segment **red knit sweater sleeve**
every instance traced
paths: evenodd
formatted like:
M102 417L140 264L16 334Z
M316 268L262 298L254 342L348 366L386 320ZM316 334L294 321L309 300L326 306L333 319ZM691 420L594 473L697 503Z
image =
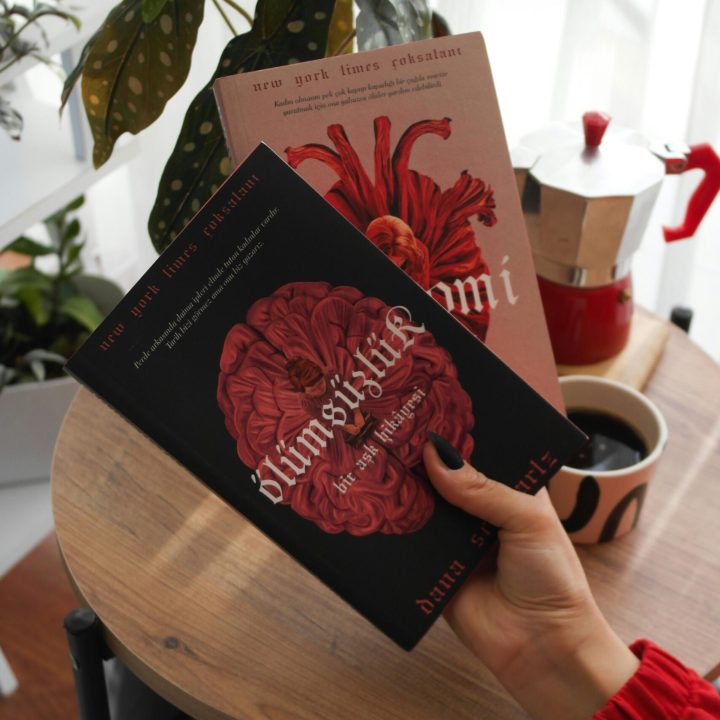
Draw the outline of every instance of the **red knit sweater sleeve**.
M629 647L641 661L639 668L626 684L613 696L605 707L593 716L593 720L716 720L720 717L720 695L714 687L692 670L687 668L672 656L648 640L638 640Z

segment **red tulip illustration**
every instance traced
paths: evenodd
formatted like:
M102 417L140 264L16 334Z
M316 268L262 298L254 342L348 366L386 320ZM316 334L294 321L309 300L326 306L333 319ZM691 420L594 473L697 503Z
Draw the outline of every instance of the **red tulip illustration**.
M251 307L244 322L235 325L228 331L221 354L217 398L241 462L255 470L253 481L273 503L285 504L326 532L361 536L373 533L402 534L419 530L433 514L434 497L422 465L421 452L429 429L443 435L466 457L472 450L473 405L460 384L451 357L423 327L398 345L398 331L387 319L397 310L399 322L408 319L398 310L349 286L335 287L323 282L288 283ZM371 370L374 349L390 347L394 351L383 350L386 362L374 361L378 374Z
M485 226L490 227L497 222L492 187L463 170L453 186L442 190L432 178L409 168L410 153L417 138L431 133L447 140L451 133L450 118L415 122L403 132L391 157L390 148L390 121L387 116L375 118L374 183L370 180L342 125L333 123L326 131L336 149L316 143L285 149L289 164L296 169L303 161L313 159L323 162L337 174L339 179L324 196L329 202L438 301L446 307L481 340L485 339L490 319L486 287L479 278L490 273L481 253L469 218L474 216Z

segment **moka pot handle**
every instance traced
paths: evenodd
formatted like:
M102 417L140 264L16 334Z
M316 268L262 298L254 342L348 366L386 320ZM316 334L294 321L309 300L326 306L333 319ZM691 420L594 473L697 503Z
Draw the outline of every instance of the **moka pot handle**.
M720 189L720 159L713 149L708 143L690 146L687 158L687 163L681 172L693 169L699 169L704 172L704 176L688 203L684 220L682 224L676 227L662 227L665 240L669 242L690 237L694 234Z

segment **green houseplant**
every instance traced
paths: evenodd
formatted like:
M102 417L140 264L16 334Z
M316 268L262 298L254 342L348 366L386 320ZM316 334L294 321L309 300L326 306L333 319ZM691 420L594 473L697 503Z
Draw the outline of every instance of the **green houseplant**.
M81 276L82 266L80 254L84 244L79 220L74 215L84 202L82 195L45 220L49 243L43 243L25 236L20 237L1 249L0 253L8 251L24 257L26 261L20 268L0 270L0 389L9 384L44 380L62 376L62 364L75 351L102 319L102 315L95 301L83 290ZM44 272L36 265L40 258L51 259L54 269Z
M43 54L41 45L35 40L27 40L28 31L36 28L40 28L40 37L47 42L42 25L43 18L56 17L72 23L78 30L80 26L79 19L61 6L61 0L48 0L41 2L34 0L30 4L10 3L5 0L0 0L0 85L6 72L25 57L31 57L40 62L50 65L54 65L51 59ZM11 105L8 99L0 95L0 126L12 139L19 140L23 126L22 114Z
M357 18L354 25L352 0L258 0L252 17L234 0L121 0L85 46L78 64L66 80L62 100L64 104L76 82L81 79L82 98L94 140L93 161L97 168L107 161L120 134L139 133L161 115L167 102L185 82L206 6L210 5L224 18L232 37L220 56L215 72L189 105L179 136L164 168L148 223L148 232L157 251L165 250L196 211L229 174L231 167L211 86L217 77L319 58L352 50L352 41L356 36L359 50L429 37L433 27L426 0L356 0ZM248 31L239 34L234 26L237 21L251 25Z
M80 223L75 214L84 201L81 196L45 220L48 241L43 242L24 236L16 239L0 251L11 251L25 261L16 269L0 269L0 426L4 430L0 435L0 484L48 479L53 447L62 419L77 388L75 381L63 376L62 365L122 296L121 289L106 279L82 274L81 251L84 245ZM49 265L43 270L39 265Z

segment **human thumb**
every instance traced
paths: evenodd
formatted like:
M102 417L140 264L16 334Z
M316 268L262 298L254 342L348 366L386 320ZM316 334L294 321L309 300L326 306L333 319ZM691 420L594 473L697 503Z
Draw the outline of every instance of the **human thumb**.
M527 532L539 521L545 520L545 513L544 503L535 497L519 491L489 478L464 461L454 447L447 440L430 431L428 435L431 442L426 443L423 453L426 470L435 489L450 503L481 519L485 520L501 529L513 532Z

